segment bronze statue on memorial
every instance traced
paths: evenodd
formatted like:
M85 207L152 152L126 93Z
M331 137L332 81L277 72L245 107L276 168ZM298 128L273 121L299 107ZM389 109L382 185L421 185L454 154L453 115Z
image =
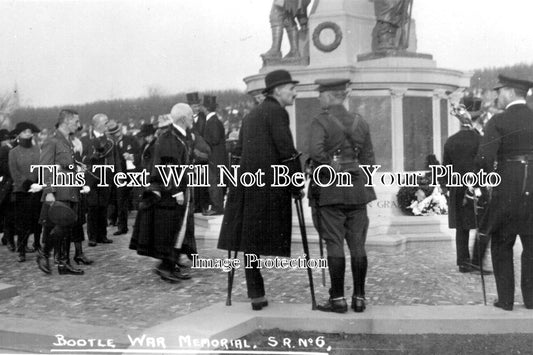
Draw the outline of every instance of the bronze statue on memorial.
M374 51L378 52L383 51L406 50L409 46L410 25L413 2L413 0L374 0L375 17L377 21L374 30L374 42L375 44Z
M303 49L299 42L305 42L306 38L308 41L308 30L307 26L308 22L307 8L312 0L274 0L270 14L270 21L272 33L272 46L267 52L261 55L265 65L272 64L283 61L284 65L287 62L298 62L298 60L306 56L301 53ZM284 30L286 31L290 46L290 51L282 59L281 47Z

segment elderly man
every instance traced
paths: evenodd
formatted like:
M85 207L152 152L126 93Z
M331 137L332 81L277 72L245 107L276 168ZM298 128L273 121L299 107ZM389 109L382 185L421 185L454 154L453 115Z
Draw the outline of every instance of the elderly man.
M274 180L272 165L287 165L290 175L301 171L299 155L295 147L290 129L289 115L285 108L293 104L296 96L295 86L298 82L292 79L290 73L284 70L276 70L266 75L265 80L267 97L262 103L251 111L244 121L241 130L240 139L242 150L240 169L239 173L254 173L260 170L264 173L264 186L245 187L240 185L230 191L217 248L242 251L247 255L290 256L292 220L291 195L300 193L300 189L292 186L282 187L272 187ZM252 310L259 310L268 305L262 276L257 262L253 262L245 271L248 295L252 302Z
M87 232L89 241L88 245L92 247L97 245L97 243L110 243L113 241L107 238L107 208L110 202L111 190L111 186L97 186L100 182L96 175L86 173L86 182L91 189L87 196ZM114 165L113 152L114 143L111 138L107 136L107 127L109 120L106 114L99 113L93 116L92 121L92 130L88 136L82 138L83 148L83 160L87 167L89 172L92 172L93 165ZM113 172L106 170L108 184L112 179Z
M320 106L324 110L311 122L309 154L315 168L324 165L329 165L337 172L348 173L351 178L351 187L340 187L336 186L320 187L315 183L310 186L310 201L315 210L315 221L320 234L326 243L328 263L331 282L328 302L317 307L320 311L343 313L347 311L347 303L344 297L344 280L346 260L344 250L344 240L346 240L350 252L353 281L352 309L356 312L363 312L365 308L365 281L368 264L365 245L369 222L367 214L366 204L377 198L372 187L365 187L366 180L359 164L371 165L376 164L368 124L360 116L349 113L343 105L347 94L346 88L349 79L328 79L315 81L318 85ZM330 170L321 168L318 177L324 185L330 178Z
M164 181L164 174L169 171L159 171L166 169L165 165L188 165L190 161L190 151L187 141L187 129L191 129L193 125L193 112L189 105L178 102L171 110L172 125L157 138L154 149L153 166L151 174L151 186L144 192L129 248L137 250L138 254L160 259L161 263L153 271L164 280L170 282L177 282L190 276L181 273L176 267L176 248L181 247L182 238L185 234L186 222L186 215L189 211L190 194L187 189L187 181L184 177L177 186L174 181Z
M513 254L513 247L519 234L523 248L521 260L521 287L524 304L527 309L533 309L533 113L526 103L526 97L529 90L533 86L533 82L499 75L500 84L496 89L498 93L498 105L505 111L492 117L487 124L477 157L480 167L489 172L495 170L501 177L501 183L493 189L487 212L481 222L480 232L491 236L491 249L493 266L498 296L494 306L508 311L513 310L515 285Z

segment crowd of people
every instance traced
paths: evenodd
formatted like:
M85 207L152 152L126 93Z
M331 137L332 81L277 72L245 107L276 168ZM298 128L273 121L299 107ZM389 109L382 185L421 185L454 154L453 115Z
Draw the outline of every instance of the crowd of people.
M297 83L286 70L276 70L266 74L264 91L252 93L257 105L242 120L242 127L225 128L217 113L216 97L205 95L202 106L198 93L187 94L187 103L174 104L169 114L158 117L157 122L143 123L135 136L125 134L120 124L103 113L93 115L90 129L83 135L78 113L68 109L60 110L55 131L42 141L38 138L39 128L29 122L19 122L13 131L0 131L0 198L3 227L3 243L18 254L18 260L24 263L26 253L38 250L37 265L44 273L52 273L49 258L53 249L59 274L81 275L85 271L71 265L70 244L74 244L74 263L89 265L93 262L81 248L86 228L90 247L112 243L107 226L117 225L116 235L128 233L128 212L133 188L111 183L105 186L101 180L113 181L110 174L127 173L143 170L150 172L149 185L142 189L129 248L161 261L153 271L165 281L174 282L190 278L191 255L197 253L194 228L194 212L200 212L207 216L224 215L217 248L246 254L257 260L262 256L291 257L292 199L302 200L302 186L293 181L286 187L274 187L273 165L284 165L290 175L302 173L300 154L296 149L286 107L295 103ZM498 296L494 306L512 311L514 302L513 246L518 234L523 244L521 286L525 308L533 308L533 115L524 100L533 82L500 76L501 85L495 89L501 111L485 123L480 118L479 100L464 100L464 109L459 115L463 129L445 143L443 163L452 165L462 174L483 169L487 172L498 171L503 183L493 188L483 206L477 189L455 186L450 189L450 228L456 228L457 262L460 272L480 271L489 237ZM376 164L369 125L362 116L347 111L344 105L349 79L316 80L321 112L311 122L308 170L327 165L310 184L307 194L313 213L313 223L326 247L330 278L329 300L317 307L320 311L344 313L349 309L345 294L345 271L347 263L344 246L347 242L353 280L352 309L359 313L366 309L365 284L368 262L365 245L369 222L366 205L377 198L373 188L366 186L360 165ZM239 174L264 172L264 185L244 186L241 182L227 192L217 185L219 166L231 162L240 164ZM209 187L191 187L186 179L166 182L157 166L179 165L191 170L199 163L209 168ZM246 284L253 311L268 306L261 269L258 261L245 268ZM351 175L351 187L326 184L330 170ZM484 239L478 239L472 259L468 249L469 230L474 227ZM30 169L30 165L55 166L57 170L42 169L42 182L38 184L38 172ZM112 166L103 175L95 173L94 166ZM76 184L78 174L84 175L83 184ZM33 234L33 247L28 247L28 238Z

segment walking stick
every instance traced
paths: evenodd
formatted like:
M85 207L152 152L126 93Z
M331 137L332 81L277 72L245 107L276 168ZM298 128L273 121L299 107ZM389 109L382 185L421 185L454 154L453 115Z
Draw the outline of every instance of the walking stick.
M235 268L231 268L231 269L228 274L227 294L226 305L226 306L230 306L232 305L231 301L232 289L233 282L235 270ZM231 257L231 252L232 251L228 250L228 259L232 258ZM234 253L234 259L238 258L237 257L237 250L235 250Z
M479 262L480 271L482 287L483 295L484 305L487 305L486 294L486 290L484 277L483 266L483 260L481 252L482 252L478 221L478 196L477 198L476 193L474 190L473 194L474 214L474 220L476 228L475 239L476 237L476 242L478 246L478 255L480 259Z
M311 293L312 306L312 310L316 310L316 302L314 289L314 285L312 275L312 271L309 264L309 250L304 218L301 197L297 197L295 200L296 207L299 223L301 234L303 247L305 255L307 266L307 271L309 280L309 284Z
M323 259L324 257L323 242L321 234L321 216L319 206L315 207L316 215L316 224L319 241L320 258ZM323 268L321 269L322 277L322 284L324 288L326 285L326 280L325 269Z

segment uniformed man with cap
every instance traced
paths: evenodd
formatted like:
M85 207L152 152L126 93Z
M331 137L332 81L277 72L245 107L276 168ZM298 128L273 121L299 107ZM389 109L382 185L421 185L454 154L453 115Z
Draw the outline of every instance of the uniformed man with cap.
M347 311L347 303L344 297L344 280L346 259L344 252L344 239L347 242L350 252L354 289L351 308L356 312L363 312L365 308L365 280L368 265L365 244L369 221L367 215L366 204L376 198L373 188L364 186L366 181L359 164L375 164L375 158L368 125L361 116L349 113L343 105L347 95L348 79L325 79L314 82L318 85L320 105L323 111L311 122L309 151L313 169L327 164L337 172L348 172L351 178L351 187L341 187L334 184L328 187L320 187L315 180L311 183L309 194L311 205L315 210L316 217L315 221L321 236L326 242L328 265L331 282L330 297L327 303L317 306L320 311L343 313ZM321 168L318 178L325 185L330 178L330 169Z
M479 165L485 172L496 171L501 177L501 183L493 189L487 212L480 225L480 232L490 235L493 266L498 296L494 306L509 311L513 309L515 284L513 257L513 247L519 234L523 249L521 259L521 288L525 308L533 309L533 112L526 104L526 97L529 89L533 87L533 82L501 75L499 77L500 84L496 89L498 93L498 105L505 111L494 116L487 124L477 157Z

